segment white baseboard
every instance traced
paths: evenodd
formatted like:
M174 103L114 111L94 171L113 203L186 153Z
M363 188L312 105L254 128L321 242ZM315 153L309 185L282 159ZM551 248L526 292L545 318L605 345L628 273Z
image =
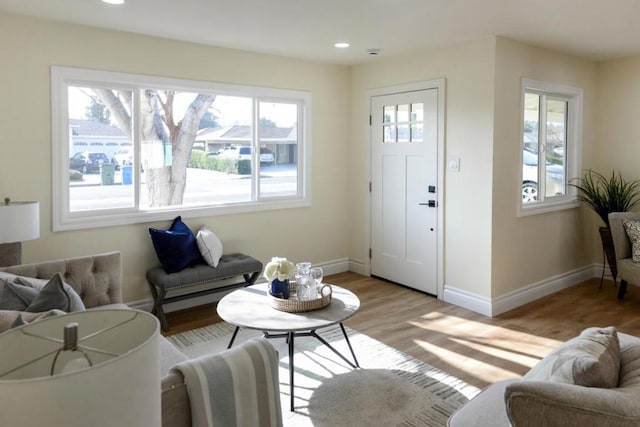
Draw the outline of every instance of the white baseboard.
M442 299L446 302L484 315L490 317L491 317L491 301L488 297L477 294L450 286L445 284L444 289L444 294Z
M498 315L548 295L570 287L594 277L600 277L602 270L602 265L594 264L552 277L529 285L514 291L492 298L459 289L445 284L444 301L490 317Z
M349 267L347 271L350 271L361 275L368 276L370 275L370 271L368 271L367 265L363 262L355 260L349 260Z
M558 291L575 285L589 279L602 276L603 264L593 264L537 282L495 298L491 298L471 292L460 289L450 285L445 285L443 299L446 302L490 317L498 315ZM370 275L364 262L344 258L317 264L323 268L325 275L336 274L349 271L366 276ZM189 308L194 306L216 302L227 293L216 293L189 300L178 301L164 306L165 312L169 312ZM153 303L150 298L127 303L130 307L145 311L151 311ZM255 283L266 283L265 278L261 277ZM610 275L608 266L605 270L605 275Z
M232 291L226 291L202 296L198 298L182 300L167 304L163 306L165 313L190 308L195 306L213 303L219 301L223 296ZM336 274L349 271L350 263L348 258L344 258L322 263L314 264L314 266L322 267L325 275ZM153 306L153 300L150 298L126 303L132 308L150 312ZM257 279L256 284L266 283L266 280L261 276Z

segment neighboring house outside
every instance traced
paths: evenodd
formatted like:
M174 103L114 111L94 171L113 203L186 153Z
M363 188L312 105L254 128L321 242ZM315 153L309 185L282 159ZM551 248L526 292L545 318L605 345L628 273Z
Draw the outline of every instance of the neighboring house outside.
M220 152L229 147L251 146L253 128L250 126L238 125L229 127L215 128L204 128L199 130L195 140L194 148L216 153ZM297 163L297 127L283 127L261 126L259 130L259 146L270 150L275 154L275 164Z
M91 120L73 119L69 119L69 130L70 140L69 155L70 157L79 152L89 151L105 153L111 160L115 153L121 148L133 146L130 140L117 126L109 125Z

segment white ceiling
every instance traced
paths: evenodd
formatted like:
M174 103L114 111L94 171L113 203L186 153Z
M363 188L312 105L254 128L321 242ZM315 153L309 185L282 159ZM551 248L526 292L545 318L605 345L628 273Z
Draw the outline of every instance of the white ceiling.
M635 0L232 0L129 0L122 6L107 5L98 0L0 0L0 10L50 19L239 49L340 64L352 64L376 59L365 52L372 48L381 49L380 56L388 56L462 42L494 35L504 36L527 43L594 60L640 55L640 1ZM340 50L333 47L334 42L344 40L351 42L351 48Z

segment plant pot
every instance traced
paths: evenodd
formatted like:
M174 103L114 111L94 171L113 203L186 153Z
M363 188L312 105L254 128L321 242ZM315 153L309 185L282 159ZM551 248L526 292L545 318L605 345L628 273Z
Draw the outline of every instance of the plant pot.
M614 282L616 281L617 273L617 266L615 253L612 236L610 228L606 227L600 227L599 229L603 250L613 278Z

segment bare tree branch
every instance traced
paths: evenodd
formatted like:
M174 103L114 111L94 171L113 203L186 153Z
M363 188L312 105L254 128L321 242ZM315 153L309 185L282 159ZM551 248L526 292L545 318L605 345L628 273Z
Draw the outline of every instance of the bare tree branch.
M103 104L110 110L111 114L117 125L130 139L132 138L131 117L129 112L125 107L125 103L131 108L131 94L126 91L119 93L123 98L121 101L114 91L107 89L94 89L95 94L99 97Z

